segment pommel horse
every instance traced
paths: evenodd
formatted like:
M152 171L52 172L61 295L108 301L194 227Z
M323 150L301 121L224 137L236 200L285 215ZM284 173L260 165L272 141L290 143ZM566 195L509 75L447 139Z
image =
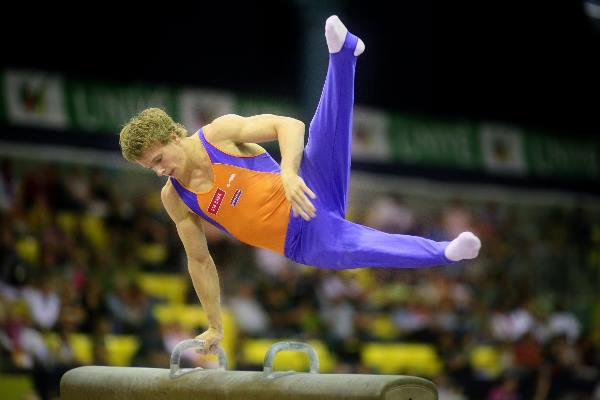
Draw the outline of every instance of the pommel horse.
M437 387L428 380L419 377L396 375L342 374L320 374L318 354L310 345L299 342L278 342L271 346L265 355L262 371L227 371L225 351L220 347L218 351L219 366L215 369L190 368L180 369L180 359L182 351L192 348L203 348L203 340L191 339L179 343L171 353L170 369L129 367L83 366L70 370L63 375L60 385L61 400L84 400L177 400L184 399L213 400L267 400L271 399L294 400L337 400L341 399L364 400L438 400ZM310 360L309 372L273 371L273 362L276 354L281 351L300 351L306 353Z

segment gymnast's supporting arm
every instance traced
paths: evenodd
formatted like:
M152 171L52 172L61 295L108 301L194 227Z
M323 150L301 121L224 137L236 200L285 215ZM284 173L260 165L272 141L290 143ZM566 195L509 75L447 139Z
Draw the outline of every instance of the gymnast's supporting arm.
M205 340L204 353L217 353L219 342L224 336L221 314L219 277L214 263L208 249L201 219L190 212L180 200L169 180L161 192L161 198L168 213L175 223L179 235L185 249L188 263L188 268L194 288L208 319L208 330L196 338Z
M206 353L217 353L219 342L223 337L224 332L222 323L220 305L220 291L218 274L214 263L210 255L205 262L197 262L188 258L188 267L194 288L208 317L209 325L208 330L196 337L205 341L204 349Z

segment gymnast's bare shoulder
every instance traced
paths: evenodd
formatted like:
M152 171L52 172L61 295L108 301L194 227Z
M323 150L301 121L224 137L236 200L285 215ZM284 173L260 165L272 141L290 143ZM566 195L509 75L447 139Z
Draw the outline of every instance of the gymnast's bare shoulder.
M176 224L180 221L186 218L190 212L187 207L179 197L169 178L167 181L163 187L161 191L161 199L164 207L167 212L171 218Z

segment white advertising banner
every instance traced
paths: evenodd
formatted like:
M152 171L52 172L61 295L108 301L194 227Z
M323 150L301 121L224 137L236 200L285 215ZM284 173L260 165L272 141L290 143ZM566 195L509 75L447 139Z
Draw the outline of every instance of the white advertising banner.
M526 163L526 159L524 150L523 135L519 129L513 127L488 123L480 125L481 142L484 165L489 172L516 175L522 175L527 172Z
M358 160L389 161L390 157L390 148L388 136L389 124L389 119L386 113L362 107L354 107L353 114L352 143L352 158Z
M184 89L180 92L179 101L179 110L182 122L189 132L194 132L218 117L227 114L234 113L235 97L226 93L213 91L193 89Z
M6 102L6 115L9 122L16 125L38 126L44 128L65 129L67 124L67 116L65 111L64 88L62 77L48 73L31 71L8 70L4 75L4 95Z

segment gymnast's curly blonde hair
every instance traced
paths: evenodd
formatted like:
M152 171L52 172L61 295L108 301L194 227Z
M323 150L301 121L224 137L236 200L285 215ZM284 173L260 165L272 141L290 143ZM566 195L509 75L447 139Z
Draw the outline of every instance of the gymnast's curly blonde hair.
M182 138L187 136L187 131L184 126L176 122L165 112L158 108L149 108L144 110L132 118L122 129L120 133L119 143L124 158L131 162L137 161L146 150L158 143L163 145L169 143L173 134Z

